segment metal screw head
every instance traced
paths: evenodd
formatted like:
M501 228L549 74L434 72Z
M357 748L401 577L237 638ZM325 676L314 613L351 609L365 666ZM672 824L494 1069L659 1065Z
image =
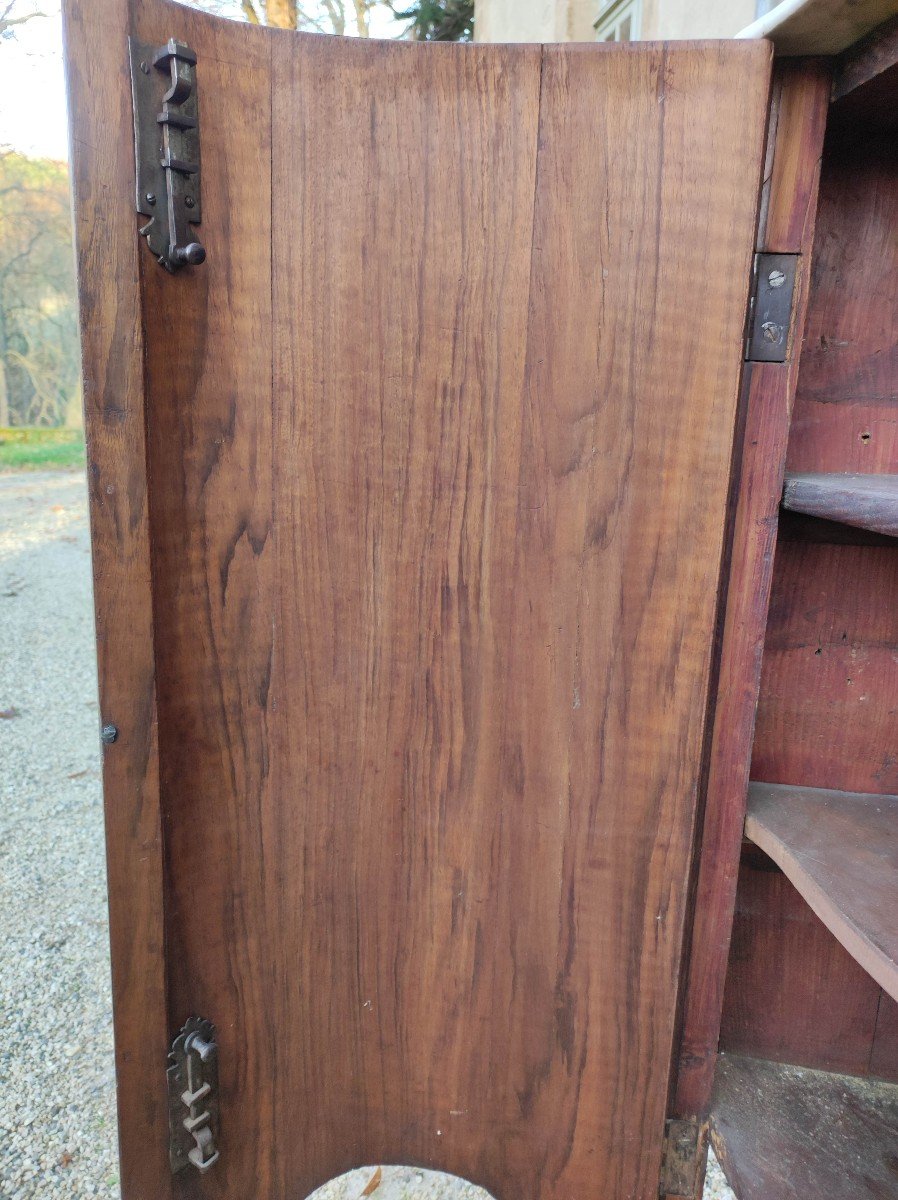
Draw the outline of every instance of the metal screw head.
M770 343L778 343L782 337L782 327L775 323L769 321L763 323L761 327L764 340Z
M191 209L195 207L195 201L193 197L189 195L185 197L184 203L186 208Z
M145 194L145 198L146 202L150 205L155 205L156 201L156 195L151 192Z
M102 727L101 732L101 739L104 744L109 744L114 743L117 739L119 731L115 725L111 724L107 724Z
M140 62L140 69L143 73L148 75L150 72L150 65L145 61Z
M785 282L785 275L781 270L775 269L768 274L768 284L773 289L781 288Z

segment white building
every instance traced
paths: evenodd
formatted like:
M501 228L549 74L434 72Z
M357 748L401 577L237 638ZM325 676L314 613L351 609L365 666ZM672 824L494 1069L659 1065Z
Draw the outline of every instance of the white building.
M476 0L475 38L484 42L548 42L731 37L773 6L772 0Z

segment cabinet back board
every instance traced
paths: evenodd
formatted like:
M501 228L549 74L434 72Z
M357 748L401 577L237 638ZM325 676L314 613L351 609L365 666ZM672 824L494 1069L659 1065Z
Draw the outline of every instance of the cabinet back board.
M829 521L784 513L780 525L752 766L753 779L874 794L898 792L894 751L898 574L894 538ZM790 471L822 473L837 480L858 471L877 477L895 472L896 334L895 272L898 267L898 242L894 234L898 195L898 163L894 136L834 105L823 151L807 318L786 462ZM823 1069L898 1080L898 1006L850 957L784 880L775 880L748 860L743 865L721 1038L723 1049ZM807 935L797 939L797 909ZM769 969L774 944L779 970Z

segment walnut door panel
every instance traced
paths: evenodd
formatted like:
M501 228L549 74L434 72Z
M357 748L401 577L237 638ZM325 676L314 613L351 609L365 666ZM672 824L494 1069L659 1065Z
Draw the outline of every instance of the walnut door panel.
M151 42L176 36L197 51L203 151L203 266L169 276L142 252L114 286L138 295L143 331L143 394L127 399L144 414L159 774L157 855L164 940L145 954L164 974L169 1036L195 1011L217 1023L221 1048L221 1161L206 1175L159 1176L155 1196L298 1199L335 1173L363 1163L408 1162L456 1172L505 1197L651 1197L657 1190L713 641L769 75L769 50L760 44L509 47L369 43L252 29L165 4L104 1L110 24ZM124 1195L134 1200L164 1157L164 1115L147 1103L133 1073L122 1101ZM110 537L98 560L98 607L123 603L104 593L103 554L116 555L115 529L102 507L104 413L88 406L96 525ZM81 290L101 268L85 251L91 155L83 151ZM112 859L144 869L120 822L109 842ZM69 62L79 63L80 0L69 0ZM137 987L118 947L116 973L123 995ZM115 198L117 228L127 229L130 195ZM128 1055L130 1030L118 1027L119 1055ZM106 661L104 690L122 664ZM99 364L88 344L87 380Z

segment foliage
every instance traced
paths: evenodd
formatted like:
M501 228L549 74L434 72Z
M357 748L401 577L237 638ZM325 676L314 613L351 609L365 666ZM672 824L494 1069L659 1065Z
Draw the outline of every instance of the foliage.
M65 164L28 157L9 151L0 153L0 426L21 425L51 426L61 424L69 411L77 405L79 368L77 323L71 237L71 223L67 170Z
M391 20L404 24L398 35L420 40L469 41L473 35L474 0L414 0L409 4L397 6L396 0L230 0L193 0L221 11L238 3L241 15L251 23L341 35L354 34L364 37L372 36L372 18L378 9Z
M71 244L71 224L66 164L33 158L0 148L0 426L56 426L80 413L77 315ZM193 0L199 6L242 15L252 23L370 37L375 9L392 24L399 34L419 40L471 40L474 0L398 0L345 0ZM32 10L23 15L15 0L0 0L0 41L14 35L16 26L40 14Z
M408 32L416 41L469 41L473 39L474 17L474 0L419 0L405 11L395 11L396 19L410 22Z
M0 470L66 468L83 467L85 454L83 434L80 430L70 429L0 428Z

